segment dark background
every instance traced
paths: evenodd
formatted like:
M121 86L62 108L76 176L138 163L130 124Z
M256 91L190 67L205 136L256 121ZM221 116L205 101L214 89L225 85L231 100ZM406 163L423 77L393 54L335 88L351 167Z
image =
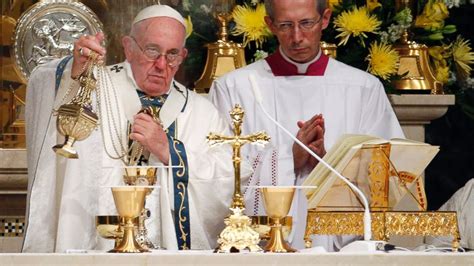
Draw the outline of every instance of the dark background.
M436 210L470 179L474 177L474 118L472 111L474 104L474 91L471 89L457 93L456 105L449 107L448 111L445 115L426 126L426 142L431 144L440 146L440 152L434 159L426 170L426 192L428 199L428 208L431 210ZM472 47L474 40L474 32L472 28L474 25L472 17L474 13L474 4L470 4L457 8L451 9L449 20L457 26L458 33L470 41Z

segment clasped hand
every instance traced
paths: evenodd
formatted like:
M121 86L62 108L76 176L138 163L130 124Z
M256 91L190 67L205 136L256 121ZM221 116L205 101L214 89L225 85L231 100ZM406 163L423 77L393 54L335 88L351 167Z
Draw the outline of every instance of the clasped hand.
M297 123L299 130L296 136L298 140L299 140L320 157L323 157L326 153L324 145L324 136L325 130L324 119L322 114L314 115L309 121L298 121ZM306 151L296 143L294 143L292 148L293 154L294 166L294 170L297 175L303 171L313 169L317 165L318 161Z

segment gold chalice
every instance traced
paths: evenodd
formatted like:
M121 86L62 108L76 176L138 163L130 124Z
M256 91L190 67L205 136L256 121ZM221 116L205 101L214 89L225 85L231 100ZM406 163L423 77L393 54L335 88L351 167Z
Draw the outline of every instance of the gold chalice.
M137 166L135 167L129 167L125 168L125 174L123 177L125 184L132 186L152 186L156 184L157 176L157 167L149 167ZM150 211L145 208L145 201L140 215L138 219L137 242L141 245L146 248L153 249L158 249L159 247L152 243L148 238L147 234L147 230L145 226L145 220L150 217ZM146 195L149 195L153 190L153 188L146 188Z
M143 208L146 194L148 189L144 187L129 186L131 187L113 187L112 190L114 200L119 216L124 218L124 223L123 228L124 232L122 240L118 246L108 252L117 253L134 253L149 252L147 248L142 247L136 240L135 236L133 219L139 216L141 211Z
M267 187L261 188L262 196L263 194L264 203L267 215L273 223L271 225L270 235L270 239L267 244L264 248L265 251L270 252L282 253L291 252L297 251L291 247L284 239L282 228L282 219L287 216L291 206L295 190L295 187L280 187L276 186L274 187Z

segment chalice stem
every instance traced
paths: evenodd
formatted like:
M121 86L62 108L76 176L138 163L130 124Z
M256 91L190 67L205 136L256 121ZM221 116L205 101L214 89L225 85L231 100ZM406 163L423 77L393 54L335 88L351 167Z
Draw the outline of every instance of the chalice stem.
M271 237L264 249L266 251L274 252L278 253L295 252L297 251L294 249L285 241L282 230L282 226L280 222L280 219L274 219L274 223L271 227L270 235Z

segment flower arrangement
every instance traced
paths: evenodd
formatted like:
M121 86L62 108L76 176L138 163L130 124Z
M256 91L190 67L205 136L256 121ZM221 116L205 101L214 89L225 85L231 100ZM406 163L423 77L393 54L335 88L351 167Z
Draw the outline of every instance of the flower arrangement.
M385 0L370 0L364 1L342 0L328 0L328 4L332 11L332 18L328 27L323 33L322 40L337 45L337 59L343 62L363 70L367 71L376 76L383 82L387 92L393 92L391 81L400 77L398 74L399 56L393 45L398 42L406 30L412 31L412 40L428 45L431 64L436 79L443 83L445 93L454 93L461 98L466 89L474 89L474 81L471 77L472 70L471 66L474 62L474 53L471 47L470 41L457 34L456 26L448 23L450 8L458 7L462 4L457 0L425 0L417 1L417 6L397 10L395 1ZM242 37L247 50L258 59L273 51L277 45L266 29L263 19L259 20L256 15L264 16L265 12L262 1L246 1L234 9L233 15L235 23L235 27L231 34Z
M391 81L400 78L398 74L399 56L393 45L398 42L406 30L411 31L411 39L419 43L426 44L429 48L430 62L436 79L443 83L444 93L455 93L461 103L467 89L474 89L474 80L471 76L474 54L472 50L470 41L457 34L456 26L451 24L449 15L450 9L462 6L461 0L419 0L414 7L397 10L396 1L388 0L328 0L328 4L332 11L332 18L328 27L323 33L322 40L337 45L337 59L345 63L368 72L378 77L383 82L387 92L394 92ZM263 0L241 0L233 10L229 31L231 40L242 43L246 50L246 57L248 63L265 57L276 49L278 43L267 27L263 19L266 14ZM186 61L187 66L204 66L206 55L203 45L217 40L217 27L216 22L212 15L212 1L206 0L182 0L181 12L186 16L191 29L187 44L191 56ZM196 80L202 70L198 68L188 75L192 80ZM470 114L474 119L474 107Z

